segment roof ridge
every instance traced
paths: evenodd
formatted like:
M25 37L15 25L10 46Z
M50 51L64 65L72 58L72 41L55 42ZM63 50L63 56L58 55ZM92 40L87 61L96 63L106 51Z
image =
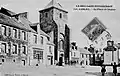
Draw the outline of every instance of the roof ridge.
M58 8L62 8L62 7L59 2L55 0L51 0L47 5L46 7L45 5L45 8L54 7Z

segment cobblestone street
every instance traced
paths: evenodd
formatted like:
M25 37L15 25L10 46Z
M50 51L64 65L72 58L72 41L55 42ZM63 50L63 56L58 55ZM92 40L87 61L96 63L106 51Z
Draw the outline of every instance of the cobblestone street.
M78 65L74 66L63 66L65 67L57 66L44 66L44 65L33 67L35 66L24 66L13 64L4 64L4 65L0 67L1 75L2 76L8 75L9 76L14 76L12 75L16 76L18 74L24 74L30 76L101 76L100 70L102 68L98 66L90 66L84 67L84 68ZM105 76L115 76L111 73L112 71L111 67L110 67L105 68L107 69L107 74L106 72ZM119 73L119 68L118 71Z

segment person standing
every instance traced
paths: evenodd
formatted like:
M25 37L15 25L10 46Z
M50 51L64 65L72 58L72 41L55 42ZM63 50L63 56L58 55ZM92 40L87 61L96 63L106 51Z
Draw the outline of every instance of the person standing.
M100 66L103 68L101 70L102 76L104 76L106 71L105 66Z
M113 67L113 72L115 76L117 75L117 66L115 61Z

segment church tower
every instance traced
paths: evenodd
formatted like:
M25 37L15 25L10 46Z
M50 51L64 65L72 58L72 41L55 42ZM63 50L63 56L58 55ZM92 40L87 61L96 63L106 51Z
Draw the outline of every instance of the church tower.
M40 15L40 25L41 29L49 35L51 36L52 40L55 45L54 50L54 59L58 61L59 61L59 58L62 57L63 57L63 62L67 63L69 60L69 52L70 36L69 37L70 33L70 30L68 26L68 12L65 10L64 9L61 5L60 3L59 3L55 0L51 0L45 8L39 11Z

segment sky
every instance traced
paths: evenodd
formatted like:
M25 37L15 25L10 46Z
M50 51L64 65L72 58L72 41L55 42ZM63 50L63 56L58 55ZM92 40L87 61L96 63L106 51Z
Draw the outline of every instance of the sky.
M120 13L119 15L120 11L120 4L119 6L120 0L57 0L63 7L65 9L68 11L68 24L71 30L71 41L76 41L77 45L80 47L88 46L89 42L89 40L81 31L94 17L98 17L98 18L107 28L107 29L111 34L114 40L119 41L120 41L120 33L119 35L120 29L119 31L120 27ZM0 6L3 7L4 7L12 11L17 13L24 12L28 12L29 14L29 20L34 23L34 22L38 22L39 20L39 10L43 9L51 0L0 0ZM78 10L74 10L72 9L77 8L76 5L91 5L89 4L94 5L98 4L101 5L112 5L111 9L112 8L114 8L117 10L113 11L105 11L107 10L99 11L86 11Z

